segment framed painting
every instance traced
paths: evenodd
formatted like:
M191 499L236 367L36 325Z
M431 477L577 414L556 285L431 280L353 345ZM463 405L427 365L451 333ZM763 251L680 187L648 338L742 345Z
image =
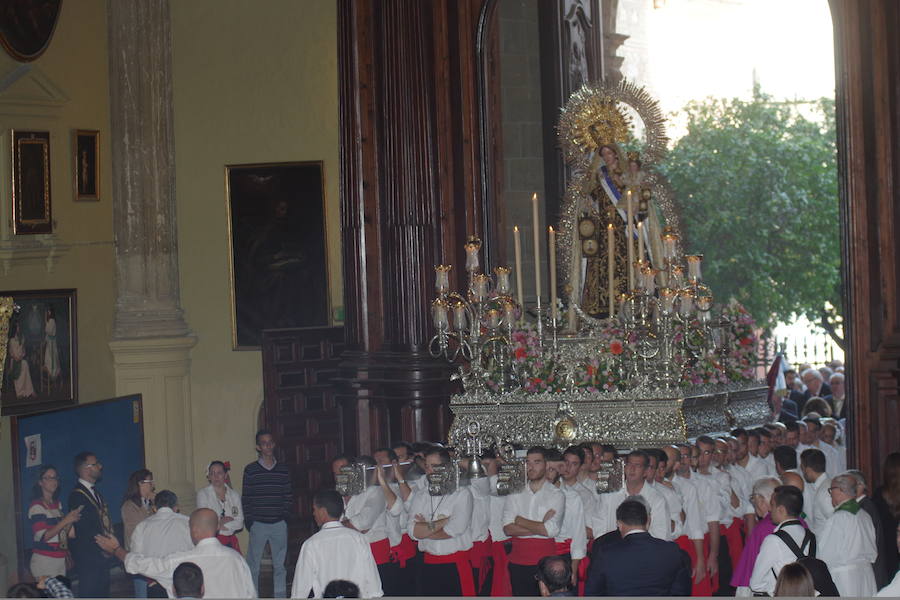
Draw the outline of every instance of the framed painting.
M231 285L233 349L260 349L263 329L329 326L330 307L325 232L325 203L323 162L301 162L231 165L225 167L225 176Z
M51 193L50 184L50 132L13 130L11 134L12 146L12 176L13 228L15 234L41 234L52 233Z
M69 406L77 402L77 358L76 289L13 291L0 292L0 297L13 297L16 308L9 322L7 349L0 392L0 414L5 416L27 414Z
M17 0L3 2L0 12L0 43L9 55L18 61L26 62L37 59L48 47L58 21L62 0Z
M93 130L75 130L74 135L74 146L73 150L74 164L74 196L76 200L100 200L99 188L100 181L99 158L100 154L99 141L99 131Z

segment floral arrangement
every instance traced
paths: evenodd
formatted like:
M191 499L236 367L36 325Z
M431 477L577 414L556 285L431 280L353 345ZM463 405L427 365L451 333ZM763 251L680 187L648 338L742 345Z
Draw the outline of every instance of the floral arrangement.
M690 363L684 371L680 386L685 387L708 384L723 384L749 382L753 380L757 341L755 321L742 305L734 301L722 308L722 315L731 321L732 325L727 332L729 351L724 360L718 355L706 355ZM599 331L594 351L576 362L573 375L575 387L590 393L624 391L629 387L624 367L636 356L636 340L628 337L620 327L610 326ZM565 386L565 373L555 368L550 360L540 352L539 338L534 324L524 323L512 333L510 352L513 368L522 382L525 393L560 392ZM496 392L500 392L503 375L499 362L489 359L487 366L487 387ZM675 338L684 335L683 331L678 331Z

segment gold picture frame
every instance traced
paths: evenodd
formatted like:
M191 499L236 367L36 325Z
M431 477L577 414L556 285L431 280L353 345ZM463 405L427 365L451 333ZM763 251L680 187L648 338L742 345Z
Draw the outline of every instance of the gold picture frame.
M232 341L234 350L260 350L263 330L328 326L332 324L326 229L326 186L323 160L269 163L225 165L226 213L228 230Z
M78 129L73 132L73 175L74 195L75 201L100 201L100 131Z
M46 131L25 131L11 130L13 229L15 235L50 234L53 227L52 220L50 176L50 134Z

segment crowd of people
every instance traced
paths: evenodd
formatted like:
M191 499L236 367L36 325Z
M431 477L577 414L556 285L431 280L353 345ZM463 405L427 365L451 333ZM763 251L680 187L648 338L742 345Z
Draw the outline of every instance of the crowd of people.
M397 443L362 457L337 456L331 463L336 482L350 468L367 473L361 489L324 489L314 495L311 509L319 531L303 542L293 573L290 597L466 596L783 595L867 596L900 594L898 545L900 541L900 451L885 457L882 487L870 491L868 474L847 469L842 420L832 418L845 410L839 373L830 374L831 389L824 388L825 373L807 368L797 378L806 389L782 396L780 411L792 415L758 428L697 437L693 442L618 454L616 448L596 442L557 448L532 447L503 458L491 449L478 457L464 456L437 443ZM188 516L180 514L178 497L170 490L155 491L152 472L143 469L132 474L121 510L124 532L120 539L114 535L108 506L97 487L103 464L88 451L74 457L78 483L69 496L67 513L61 511L58 471L42 466L29 513L35 540L30 567L38 584L30 592L70 598L66 577L67 558L73 559L80 597L108 597L110 567L119 562L134 579L134 597L258 597L261 555L267 543L272 553L274 597L287 597L287 525L294 501L289 468L274 458L276 441L271 431L259 431L255 440L258 459L245 467L241 495L229 486L229 464L215 460L207 468L209 485L197 492L196 509ZM597 479L615 460L622 460L622 489L598 494ZM499 483L510 461L521 461L526 480L510 490ZM245 528L250 534L245 559L235 534ZM457 485L436 485L449 474L463 475Z

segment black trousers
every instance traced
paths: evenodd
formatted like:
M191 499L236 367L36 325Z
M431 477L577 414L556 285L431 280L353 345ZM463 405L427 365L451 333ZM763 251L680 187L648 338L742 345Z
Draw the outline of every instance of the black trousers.
M419 571L419 585L420 595L425 596L461 596L462 592L456 565L452 563L446 564L427 564L422 562Z
M713 596L728 597L735 595L736 589L730 585L730 583L733 573L728 543L725 535L721 533L718 560L718 589L713 590Z
M108 560L99 556L99 560L90 560L94 557L82 557L76 560L75 571L78 577L78 597L83 598L108 598L110 594L110 564Z
M403 585L403 581L401 581L401 569L398 563L388 563L377 565L378 570L382 585L382 589L385 596L402 596L411 594L413 591Z
M536 565L521 565L509 563L509 570L511 587L513 596L521 597L536 596L541 596L540 591L535 576L538 572Z

